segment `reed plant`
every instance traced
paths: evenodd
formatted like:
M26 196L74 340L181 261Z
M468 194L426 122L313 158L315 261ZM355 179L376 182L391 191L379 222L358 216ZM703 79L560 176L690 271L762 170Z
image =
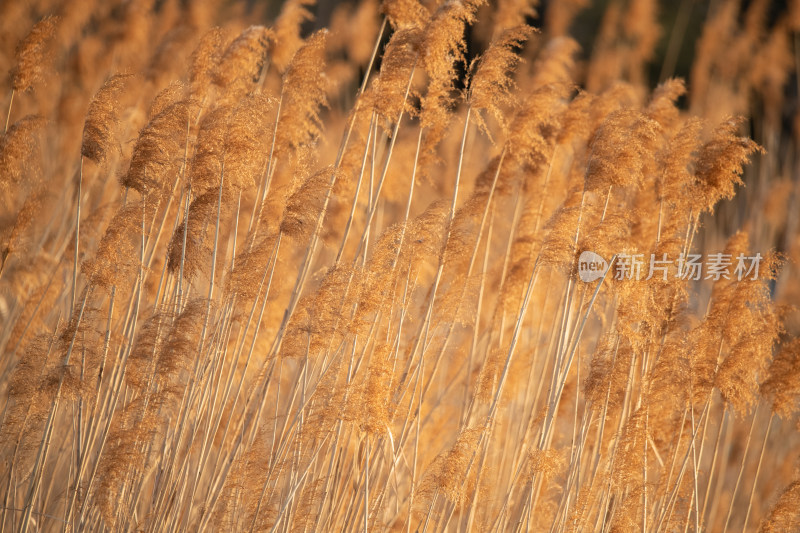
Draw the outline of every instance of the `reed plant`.
M607 532L794 531L800 529L800 270L800 95L800 2L612 0L608 2L511 0L366 0L338 5L324 21L314 0L271 3L206 1L31 1L0 5L0 58L6 119L0 147L0 531L570 531ZM587 256L605 263L587 279ZM691 65L681 65L682 50L691 50ZM690 258L704 260L695 276Z

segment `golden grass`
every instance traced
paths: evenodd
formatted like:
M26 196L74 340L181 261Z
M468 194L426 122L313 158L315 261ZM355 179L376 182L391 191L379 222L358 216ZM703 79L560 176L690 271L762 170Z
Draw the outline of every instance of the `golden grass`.
M243 2L9 2L0 9L0 69L6 72L6 127L0 139L0 499L0 533L7 531L792 531L799 528L800 317L793 306L800 297L800 199L797 98L800 3L773 10L770 2L716 1L696 42L686 31L692 2L608 1L591 50L584 51L568 34L589 1L549 2L543 13L532 0L367 1L337 6L327 28L311 32L313 0L288 0L278 9ZM729 277L681 275L678 259L699 253L706 267L721 252L730 262ZM599 279L583 282L578 257L591 250L612 264ZM681 43L695 45L690 80L671 78ZM631 254L642 254L642 279L616 279ZM736 277L737 259L761 255L759 276ZM677 9L674 25L660 27L661 11ZM656 63L663 83L652 85L647 72ZM672 260L648 278L651 261Z

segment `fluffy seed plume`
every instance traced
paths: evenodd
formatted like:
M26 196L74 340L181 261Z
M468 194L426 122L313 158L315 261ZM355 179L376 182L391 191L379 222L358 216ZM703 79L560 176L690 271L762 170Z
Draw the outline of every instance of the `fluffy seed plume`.
M214 84L224 88L228 95L235 98L248 94L260 78L267 56L271 33L266 27L253 25L245 30L227 47L220 60L218 68L214 75Z
M759 529L759 533L776 533L790 531L797 527L800 522L800 480L795 480L784 489L768 516L761 525Z
M131 188L142 194L147 194L161 187L165 187L168 170L180 164L186 137L186 130L190 115L191 102L183 100L170 105L154 116L141 131L134 147L128 172L122 176L120 181L122 186Z
M331 176L334 172L333 167L326 167L307 178L297 191L290 196L287 202L280 228L283 233L301 241L310 238L315 228L331 186Z
M535 90L525 98L517 110L510 124L508 139L506 144L509 155L515 159L526 162L529 166L538 167L544 165L550 160L557 135L561 129L562 118L566 107L566 96L565 85L547 85Z
M419 28L423 27L430 16L429 11L417 0L385 0L382 5L382 10L394 29L399 30L411 28Z
M523 25L506 30L493 40L485 54L473 62L474 72L470 85L468 97L468 103L477 111L484 110L492 114L505 130L506 124L503 107L512 102L510 90L514 85L510 75L521 59L515 52L529 37L533 32L533 28ZM476 120L481 128L488 133L488 128L479 112L476 115Z
M198 196L191 202L188 212L188 220L184 219L175 230L167 249L167 267L172 272L178 272L182 270L184 279L190 280L207 266L212 251L214 223L219 209L221 217L227 217L232 199L226 188L223 192L222 200L220 204L219 191L217 187L213 187Z
M452 1L443 3L438 10L432 17L426 28L426 37L423 61L426 70L433 80L444 81L449 81L453 73L454 63L464 61L466 46L463 35L466 25L474 23L476 19L476 12L479 6L483 4L483 0L469 0L465 1Z
M311 36L306 43L297 52L286 70L283 81L281 113L278 124L276 141L277 149L297 148L318 138L322 130L322 125L319 115L320 107L327 104L326 91L328 84L324 71L327 30L320 30Z
M483 428L467 428L461 432L453 445L448 449L439 454L430 466L425 477L421 483L420 491L424 493L432 489L438 489L450 501L456 503L464 501L467 495L469 468L471 466L473 475L475 466L471 465L472 455L483 433Z
M796 411L800 394L800 339L794 339L783 347L775 357L769 368L769 376L760 386L761 393L772 400L773 410L782 417L788 418Z
M18 45L15 52L16 65L10 72L12 87L15 91L22 92L30 90L33 86L43 81L48 58L48 50L58 22L56 17L48 16L38 22Z
M317 0L288 0L283 6L281 13L274 25L275 46L272 55L272 60L279 71L283 72L288 66L296 52L304 44L300 35L300 28L304 22L311 19L312 15L308 8L315 4Z
M568 202L561 206L551 217L546 224L546 237L542 245L541 260L543 264L553 266L567 272L571 270L574 262L576 250L575 238L581 213L581 208L575 205L576 201L575 194Z
M466 44L464 40L465 27L475 21L475 14L478 8L483 2L479 0L468 0L467 2L455 1L442 4L425 28L426 38L423 45L422 63L429 78L427 91L421 102L421 125L426 131L424 143L422 167L426 167L428 163L435 161L435 149L445 135L454 105L454 83L456 75L456 64L465 62Z
M604 190L611 186L626 186L641 183L649 163L659 127L657 123L637 112L627 111L620 111L611 114L599 129L591 142L591 154L586 168L585 181L587 191Z
M34 164L38 143L37 135L38 131L45 123L43 118L36 116L27 116L12 125L6 133L0 137L0 191L8 189L14 185L19 184L28 173Z
M674 125L677 121L679 115L679 111L675 105L678 98L685 94L687 90L684 80L678 79L670 79L660 85L655 89L645 112L647 116L658 122L661 126L667 129Z
M233 111L228 126L224 146L225 170L225 181L238 189L244 189L253 185L259 177L258 173L262 169L265 156L265 146L270 146L266 138L268 129L272 125L268 114L272 106L272 100L262 96L252 96L243 100Z
M390 395L392 382L391 351L390 346L383 346L375 352L375 358L370 364L367 377L361 395L361 411L363 415L361 426L362 430L375 435L380 435L385 433L391 420L391 404Z
M228 126L232 110L230 106L220 106L203 115L195 144L195 152L191 162L190 184L192 188L198 195L210 189L218 186L223 166L225 141L227 134Z
M191 91L195 98L202 99L202 95L207 91L209 85L214 78L215 72L224 52L223 43L223 34L221 29L217 28L211 28L201 39L191 56L191 65L189 69L189 82Z
M48 194L45 188L40 186L41 188L32 192L25 200L15 218L13 224L9 227L5 224L0 224L0 235L4 235L0 242L4 245L0 245L0 270L2 270L3 266L10 255L26 247L26 234L33 225L42 209L44 201Z
M119 121L119 109L118 98L124 87L126 82L130 75L122 74L116 74L109 78L97 92L89 105L83 131L83 137L81 149L81 155L98 163L103 163L113 147L113 130Z
M732 198L735 192L735 187L742 184L741 177L744 166L754 152L764 153L763 149L754 141L738 134L741 119L730 118L716 128L710 140L702 146L699 152L696 167L696 175L698 182L697 200L699 209L710 212L719 200Z
M110 222L99 244L95 257L84 262L82 266L82 271L92 283L105 288L124 285L135 273L140 266L136 249L136 243L141 233L142 205L132 204L120 209Z
M375 82L375 91L374 104L376 112L387 120L395 121L402 110L408 107L406 92L411 81L411 77L418 60L422 37L421 31L416 26L397 30L390 39L383 56L379 75Z

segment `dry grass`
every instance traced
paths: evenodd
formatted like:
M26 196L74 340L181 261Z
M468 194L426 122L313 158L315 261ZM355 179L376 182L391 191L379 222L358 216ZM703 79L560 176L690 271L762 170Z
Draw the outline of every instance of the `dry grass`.
M337 6L328 29L308 32L314 1L287 0L277 14L249 2L7 2L0 10L0 70L6 71L6 128L0 139L0 533L14 531L792 531L800 528L800 402L800 276L800 162L797 103L800 3L714 2L696 46L690 80L670 79L693 2L609 1L589 54L568 36L586 1L549 2L543 14L532 0L365 1ZM679 276L677 257L729 253L731 279ZM612 271L590 283L580 280L578 256L593 250L612 263ZM644 254L642 280L614 279L627 254ZM763 255L758 278L736 279L737 256ZM675 261L645 281L651 257ZM664 82L652 87L647 72L659 60ZM674 25L662 29L659 12L678 9Z

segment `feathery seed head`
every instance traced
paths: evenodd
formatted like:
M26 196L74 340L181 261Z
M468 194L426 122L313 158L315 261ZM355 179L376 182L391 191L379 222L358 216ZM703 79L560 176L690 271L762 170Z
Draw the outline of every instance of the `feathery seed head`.
M132 76L125 74L116 74L109 78L97 92L89 105L84 125L81 155L98 163L104 162L113 147L113 130L119 122L119 104L118 99L127 81Z
M22 92L28 91L45 79L45 71L50 54L49 50L59 19L56 17L48 16L36 23L26 37L17 45L15 53L16 64L10 73L12 86L15 91Z

